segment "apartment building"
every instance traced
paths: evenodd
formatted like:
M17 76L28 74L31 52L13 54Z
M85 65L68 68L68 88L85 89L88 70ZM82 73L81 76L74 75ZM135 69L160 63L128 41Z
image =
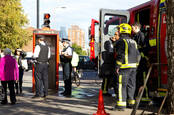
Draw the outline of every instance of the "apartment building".
M68 39L70 39L72 43L75 43L83 48L82 49L86 48L85 47L85 34L84 30L83 30L77 25L71 25L71 26L68 30Z

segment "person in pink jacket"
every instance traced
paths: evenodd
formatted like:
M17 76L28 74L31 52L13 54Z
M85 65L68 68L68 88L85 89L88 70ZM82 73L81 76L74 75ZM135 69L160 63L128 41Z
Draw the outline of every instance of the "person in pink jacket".
M7 47L4 51L4 55L6 55L0 59L0 78L2 86L4 89L5 97L2 101L1 104L6 104L8 103L7 96L7 84L10 91L10 100L12 105L16 103L16 97L14 89L14 84L19 78L19 74L18 65L16 61L11 55L11 50L8 48Z

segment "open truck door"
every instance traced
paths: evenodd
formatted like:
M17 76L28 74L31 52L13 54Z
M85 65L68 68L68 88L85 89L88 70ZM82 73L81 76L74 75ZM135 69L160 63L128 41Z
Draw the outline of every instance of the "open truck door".
M116 29L117 31L117 26L118 26L122 23L128 23L129 21L130 16L129 11L123 10L118 10L104 9L100 9L99 20L99 47L98 68L99 75L102 76L102 74L101 69L104 62L106 58L107 54L106 47L105 48L106 41L107 41L112 37L114 36ZM113 66L112 64L111 66Z

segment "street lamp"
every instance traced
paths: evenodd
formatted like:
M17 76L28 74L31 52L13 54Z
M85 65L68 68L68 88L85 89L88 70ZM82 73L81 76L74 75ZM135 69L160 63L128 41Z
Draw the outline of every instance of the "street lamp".
M37 0L37 13L36 11L37 17L36 15L37 19L37 29L39 29L39 0Z

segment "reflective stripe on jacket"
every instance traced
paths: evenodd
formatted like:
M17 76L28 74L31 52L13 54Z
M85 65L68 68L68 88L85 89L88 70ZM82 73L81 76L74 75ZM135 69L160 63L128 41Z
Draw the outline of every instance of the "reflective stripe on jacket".
M117 55L116 60L116 68L136 68L139 62L140 58L140 54L137 48L137 44L135 40L131 39L129 38L131 37L123 37L121 38L120 38L116 45L116 51Z

